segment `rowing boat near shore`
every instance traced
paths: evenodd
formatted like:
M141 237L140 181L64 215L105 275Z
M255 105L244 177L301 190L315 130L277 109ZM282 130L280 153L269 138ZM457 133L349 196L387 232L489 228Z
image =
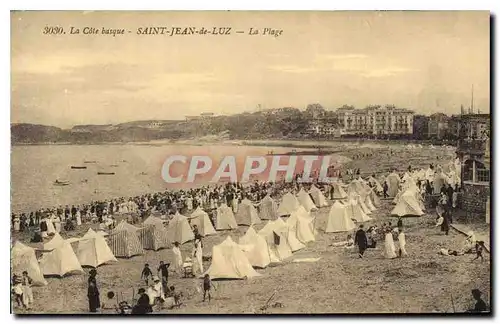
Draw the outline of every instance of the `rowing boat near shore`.
M115 173L113 172L97 172L97 175L115 175Z
M85 166L71 166L71 169L87 169L87 167Z

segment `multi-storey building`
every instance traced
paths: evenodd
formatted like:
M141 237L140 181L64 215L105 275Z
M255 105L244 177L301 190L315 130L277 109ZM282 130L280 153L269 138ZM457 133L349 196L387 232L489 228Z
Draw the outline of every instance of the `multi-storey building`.
M394 106L388 105L384 107L378 106L369 106L363 109L356 109L351 106L345 106L338 109L337 112L339 123L344 130L346 134L373 135L404 135L413 133L413 120L414 112L410 110L402 108L397 108Z
M448 126L450 134L456 138L490 138L490 128L491 120L489 114L465 114L463 115L455 115L450 118Z

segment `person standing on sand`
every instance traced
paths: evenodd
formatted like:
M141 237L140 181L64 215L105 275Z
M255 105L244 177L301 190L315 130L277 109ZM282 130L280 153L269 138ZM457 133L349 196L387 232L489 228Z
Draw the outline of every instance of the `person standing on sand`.
M96 279L97 272L95 269L91 269L89 273L88 286L88 291L87 295L89 303L89 312L94 313L96 313L100 306L99 290L98 289Z
M356 233L355 235L355 239L354 244L358 245L359 251L358 256L359 254L359 258L363 258L364 253L368 245L368 242L366 234L364 230L363 229L363 225L362 223L359 227L359 229Z
M172 251L174 255L174 271L179 272L179 274L182 274L182 269L183 261L182 254L179 247L179 243L178 242L174 242L174 246L172 249Z
M406 248L406 239L405 234L402 227L399 227L398 241L399 243L399 256L400 258L408 255L405 246Z
M151 269L149 268L149 264L146 263L144 266L144 267L141 274L141 279L145 280L146 287L147 286L149 285L149 278L150 280L153 276Z
M213 286L212 282L209 275L207 274L205 274L203 281L203 302L205 301L207 294L208 296L209 303L211 300L211 292L210 292L212 287L214 287L215 290L215 286Z
M384 198L388 198L388 185L387 181L384 181L383 188L383 196Z
M161 279L162 287L163 287L163 291L165 294L168 290L168 278L169 276L168 269L170 265L170 263L166 263L166 264L162 261L160 261L160 264L158 268L158 272Z
M384 254L385 258L392 259L396 258L397 256L396 254L396 250L392 234L392 231L390 227L389 227L385 229L385 231Z

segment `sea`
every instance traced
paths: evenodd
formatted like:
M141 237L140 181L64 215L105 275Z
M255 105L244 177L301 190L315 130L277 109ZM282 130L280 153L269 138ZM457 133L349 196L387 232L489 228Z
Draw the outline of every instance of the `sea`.
M183 187L194 187L204 183L180 184L173 185L165 182L161 173L162 167L166 158L173 155L209 155L215 160L227 155L238 156L254 156L265 155L271 152L275 154L290 152L290 148L251 146L219 145L210 144L204 145L144 145L33 145L13 146L11 153L11 212L30 212L42 208L52 208L61 205L83 204L98 200L121 197L129 197ZM56 180L70 182L66 187L53 185ZM115 175L98 175L97 172L113 172ZM87 169L71 169L71 166L85 166Z

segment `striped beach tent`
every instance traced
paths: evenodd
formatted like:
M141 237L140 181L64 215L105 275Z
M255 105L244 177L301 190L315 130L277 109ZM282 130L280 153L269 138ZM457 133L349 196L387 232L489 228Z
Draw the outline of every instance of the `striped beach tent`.
M129 258L133 256L143 254L144 252L141 242L138 235L138 232L140 229L122 220L108 236L108 243L115 257Z
M157 251L157 250L168 247L168 241L166 228L164 227L163 222L160 218L153 216L149 216L143 223L143 227L139 231L139 237L142 245L144 249Z
M262 200L259 205L259 215L261 219L268 220L274 220L278 218L277 212L278 206L276 202L271 198L269 194L262 199Z

